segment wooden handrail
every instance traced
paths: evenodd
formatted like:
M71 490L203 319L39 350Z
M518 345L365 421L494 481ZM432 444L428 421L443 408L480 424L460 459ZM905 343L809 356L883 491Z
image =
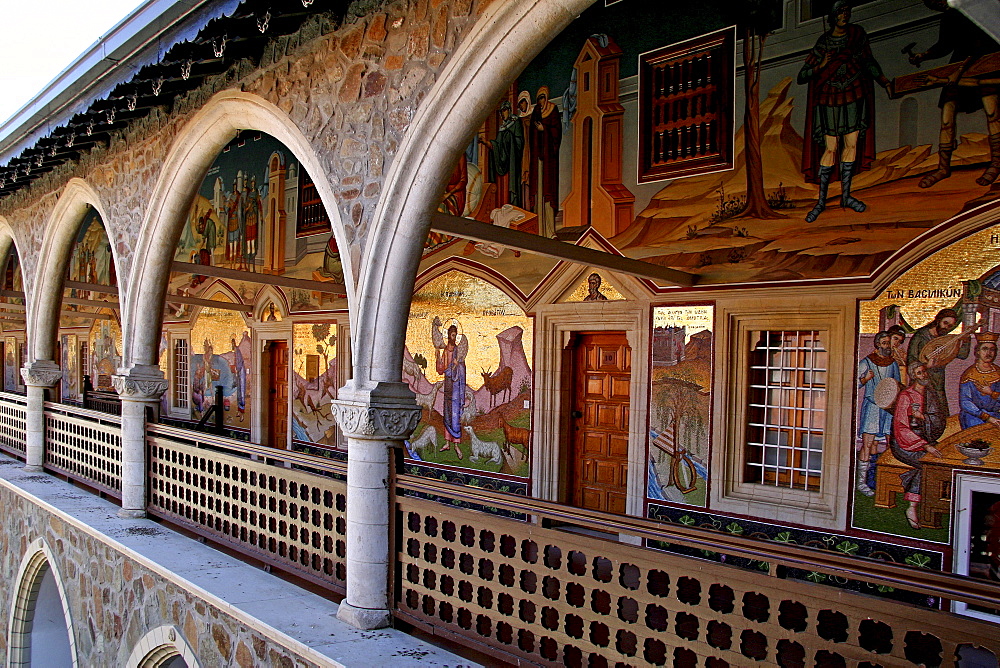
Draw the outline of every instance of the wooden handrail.
M27 397L24 395L14 393L4 392L0 392L0 400L6 401L20 405L26 405Z
M155 443L156 439L173 440L192 443L197 447L207 447L242 456L256 456L264 459L278 460L303 467L332 473L343 476L347 474L346 462L316 456L289 450L282 450L262 445L240 441L204 432L199 432L163 424L148 424L146 437Z
M1000 608L1000 584L956 575L894 564L874 559L842 555L835 552L796 545L759 540L705 528L673 525L637 517L625 516L571 507L548 501L456 485L417 476L402 474L395 477L395 487L403 489L575 524L586 528L609 532L630 534L654 540L751 559L777 565L882 585L992 608Z

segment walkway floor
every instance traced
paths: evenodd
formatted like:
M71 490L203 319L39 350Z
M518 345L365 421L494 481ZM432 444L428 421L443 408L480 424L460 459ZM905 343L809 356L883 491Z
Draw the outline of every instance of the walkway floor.
M461 668L479 665L398 630L361 631L336 620L337 604L150 520L125 520L117 517L117 506L50 475L26 472L19 461L0 454L0 484L6 483L44 508L160 573L165 577L219 607L230 611L233 616L282 645L321 665L354 667L389 666L415 666Z

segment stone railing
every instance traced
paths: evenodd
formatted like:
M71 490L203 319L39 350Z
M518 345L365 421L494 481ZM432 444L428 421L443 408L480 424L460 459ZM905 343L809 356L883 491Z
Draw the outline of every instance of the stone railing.
M116 498L121 497L122 453L121 417L64 404L45 402L45 455L44 464L46 468L93 487Z
M345 553L346 467L340 462L162 425L149 425L146 432L149 451L149 493L148 514L169 521L256 559L343 594L345 578Z
M1000 584L796 546L773 543L701 529L569 508L553 503L449 485L413 476L399 476L396 482L399 538L395 616L438 634L450 636L515 664L726 666L954 665L959 657L975 665L994 665L1000 650L1000 631L996 625L940 610L881 600L849 589L836 589L786 576L793 568L832 573L840 578L909 590L993 609L1000 608ZM624 534L753 560L764 567L756 571L617 541ZM535 521L518 521L454 506L455 502L526 514ZM545 525L582 526L588 533Z
M0 393L0 449L23 459L25 455L25 440L26 398L22 395L7 393Z

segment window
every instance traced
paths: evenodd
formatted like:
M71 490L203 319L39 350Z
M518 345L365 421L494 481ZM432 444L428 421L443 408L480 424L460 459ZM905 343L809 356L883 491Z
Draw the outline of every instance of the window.
M300 170L299 201L296 228L298 237L328 232L332 229L330 221L324 206L313 181L304 168Z
M640 55L639 92L640 99L639 166L638 182L642 183L712 172L733 167L735 58L735 27L731 27Z
M173 406L179 409L188 409L189 393L188 383L189 371L189 352L187 339L175 339L173 349Z
M768 520L842 530L847 527L852 453L855 344L851 323L857 317L856 304L847 295L798 295L794 298L751 299L743 295L716 303L718 365L715 379L721 410L717 412L709 494L713 509Z
M780 487L817 491L821 481L826 412L827 353L819 331L781 331L765 330L751 333L753 344L749 357L749 385L747 411L745 481Z

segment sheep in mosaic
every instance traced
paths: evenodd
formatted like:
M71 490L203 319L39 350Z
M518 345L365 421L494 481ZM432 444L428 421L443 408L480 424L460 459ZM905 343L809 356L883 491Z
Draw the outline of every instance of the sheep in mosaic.
M484 441L478 438L471 426L467 426L463 429L469 434L471 442L471 451L470 462L474 462L478 463L483 458L487 459L489 463L501 464L501 448L499 443L490 441Z

